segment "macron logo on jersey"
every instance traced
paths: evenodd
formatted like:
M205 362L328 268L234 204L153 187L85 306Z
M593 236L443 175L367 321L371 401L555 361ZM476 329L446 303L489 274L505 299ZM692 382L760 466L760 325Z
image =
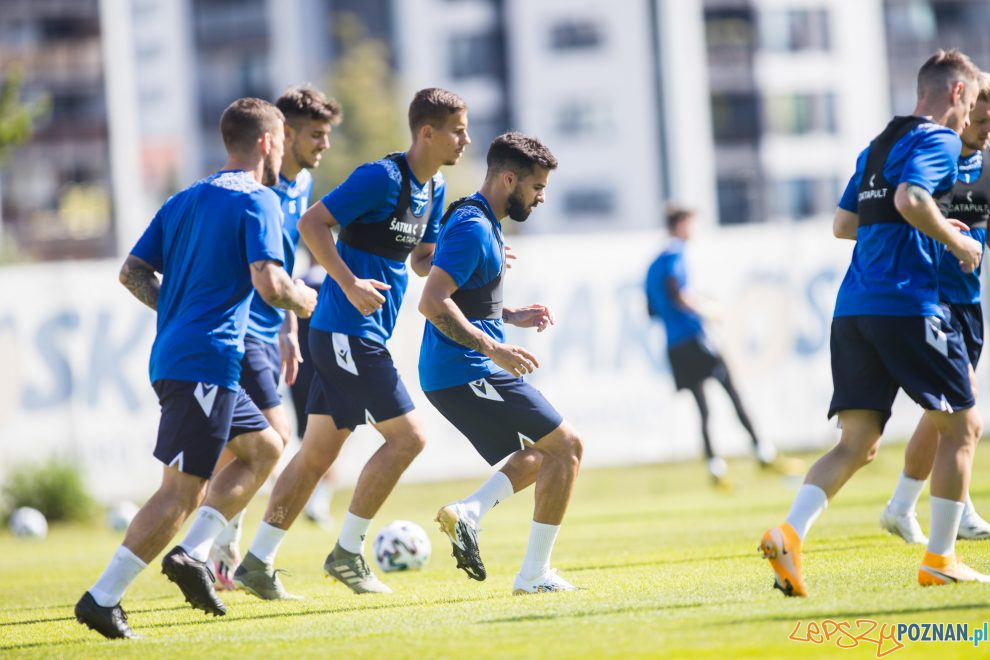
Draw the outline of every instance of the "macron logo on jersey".
M206 416L209 418L212 411L218 390L218 386L213 384L198 383L195 388L193 393L196 400Z
M480 398L498 402L504 402L504 400L494 387L484 379L482 379L475 381L471 381L469 385L473 393Z

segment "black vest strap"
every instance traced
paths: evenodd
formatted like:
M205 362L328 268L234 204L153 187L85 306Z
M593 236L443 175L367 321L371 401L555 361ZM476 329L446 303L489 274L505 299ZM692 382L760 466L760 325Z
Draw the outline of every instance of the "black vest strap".
M896 187L887 180L883 173L884 166L891 150L898 141L914 128L930 121L921 117L908 116L894 118L881 133L870 144L866 163L858 191L858 204L859 226L865 226L875 224L895 224L907 222L897 210L894 201ZM952 191L948 190L936 192L933 196L944 216L948 214Z
M446 211L440 222L441 226L445 225L455 210L467 206L473 206L482 210L485 216L492 224L492 231L498 242L501 250L502 262L498 275L492 280L483 286L473 289L460 288L450 297L467 319L484 320L502 319L503 295L503 277L505 270L505 252L504 245L497 226L497 221L484 203L476 199L465 197L452 202Z
M957 182L952 190L953 196L948 216L961 221L971 228L986 227L990 216L990 161L990 151L983 151L983 168L979 177L974 181L970 183Z
M398 201L392 215L380 222L370 223L351 222L339 232L339 240L350 246L378 256L403 262L421 240L432 215L434 187L432 176L428 186L428 201L423 213L418 217L411 212L411 174L405 158L402 153L397 152L385 156L398 167L401 177L401 185Z

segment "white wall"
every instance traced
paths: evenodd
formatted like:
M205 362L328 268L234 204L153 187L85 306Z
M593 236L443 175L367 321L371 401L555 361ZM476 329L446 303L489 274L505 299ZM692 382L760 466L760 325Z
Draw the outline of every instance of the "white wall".
M160 466L151 455L158 422L158 406L147 378L147 358L154 332L154 317L116 282L117 262L98 262L0 269L0 365L0 473L17 462L57 454L80 462L101 497L125 495L141 499L152 492L160 479ZM641 285L646 269L661 246L660 234L519 237L512 241L519 258L505 285L508 305L543 301L554 308L558 324L545 333L516 331L509 340L527 345L544 365L531 380L586 438L586 465L628 464L699 457L701 448L695 405L687 393L675 394L662 348L662 332L647 321ZM851 244L832 239L829 226L815 223L779 228L771 235L762 227L746 227L698 237L688 254L695 288L720 304L722 321L712 328L724 348L757 428L784 449L826 446L836 439L835 426L824 418L831 393L828 332L835 293L847 265ZM405 476L409 481L487 475L489 468L455 430L435 413L419 390L416 369L422 322L415 309L422 281L415 277L390 348L425 421L430 444ZM745 454L749 448L724 395L711 385L714 442L727 454ZM374 431L361 426L341 456L339 475L353 482L364 460L381 442ZM905 439L918 419L918 408L901 395L887 437ZM980 369L982 391L990 391L986 367Z

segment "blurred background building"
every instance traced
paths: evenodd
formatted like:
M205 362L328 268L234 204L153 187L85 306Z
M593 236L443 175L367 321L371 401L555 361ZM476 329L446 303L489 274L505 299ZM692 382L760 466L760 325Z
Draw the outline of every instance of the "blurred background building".
M339 97L332 85L336 68L355 39L376 41L396 100L386 149L404 149L407 140L400 121L411 92L432 84L457 90L471 105L472 165L452 175L454 192L469 192L481 174L487 141L511 127L544 137L561 159L550 194L557 200L521 229L536 232L642 229L656 226L666 200L675 199L701 207L711 221L723 225L827 219L860 149L892 113L912 110L916 67L937 47L959 47L990 67L990 3L980 0L625 0L606 5L585 0L0 0L0 73L6 81L20 74L19 99L38 110L31 138L8 155L0 170L3 260L113 257L128 247L165 196L223 164L223 152L216 127L220 111L235 97L250 95L272 98L288 85L309 79ZM358 162L348 162L318 180L327 188ZM373 158L358 145L349 156Z

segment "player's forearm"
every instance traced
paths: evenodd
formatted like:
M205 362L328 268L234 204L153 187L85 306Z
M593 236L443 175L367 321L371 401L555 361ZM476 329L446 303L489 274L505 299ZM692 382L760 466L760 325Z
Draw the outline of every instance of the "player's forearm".
M928 236L950 247L962 235L953 228L943 216L935 202L928 191L919 186L911 184L901 184L895 194L895 207L907 222Z
M160 287L160 283L153 268L142 260L129 254L120 270L119 280L131 293L138 300L152 309L157 311L157 304Z
M852 240L857 240L859 220L858 215L842 208L838 208L833 219L833 233L836 238Z
M337 223L325 208L320 203L316 204L301 217L297 225L301 237L315 260L326 270L327 274L343 288L347 288L355 282L357 278L340 256L335 244L331 227Z
M280 329L280 333L284 336L298 336L298 318L294 312L290 310L286 310L286 314Z
M414 273L421 277L426 277L429 275L432 265L433 251L418 253L415 249L410 256L410 266Z
M470 349L486 355L490 354L495 345L494 340L471 324L450 298L434 301L422 299L420 305L420 311L440 332L452 340Z
M303 315L308 316L304 292L293 281L282 267L275 262L266 262L265 273L261 276L267 281L261 286L259 281L254 283L258 292L269 305Z

